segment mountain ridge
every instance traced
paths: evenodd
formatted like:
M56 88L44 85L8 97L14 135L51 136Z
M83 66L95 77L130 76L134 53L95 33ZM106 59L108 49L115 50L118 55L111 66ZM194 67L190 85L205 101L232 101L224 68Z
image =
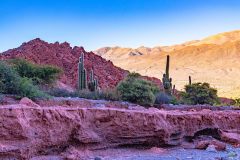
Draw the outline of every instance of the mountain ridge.
M37 64L45 64L57 66L63 70L63 73L60 78L61 86L71 87L73 89L77 87L77 77L78 63L81 53L84 53L85 67L88 73L92 68L98 81L101 89L113 88L122 80L128 75L128 71L114 65L111 61L107 60L96 54L92 52L86 52L83 47L76 46L72 47L68 42L58 43L60 42L50 43L46 42L40 39L41 38L37 38L23 43L18 48L10 49L4 52L0 53L0 60L10 59L15 58L22 58L33 62ZM156 84L160 87L162 87L162 83L159 79L152 77L142 76L142 78L149 80ZM87 79L90 79L89 73L88 75Z
M219 90L219 95L230 98L240 97L240 80L236 77L240 77L240 66L237 61L240 57L240 30L230 32L226 32L207 37L201 40L196 40L173 46L163 46L150 48L148 47L141 47L141 51L139 48L132 48L110 47L106 50L100 48L102 57L112 61L115 65L127 70L137 72L146 76L154 76L158 78L161 78L164 71L166 55L170 55L171 59L170 72L177 87L177 89L182 90L184 86L188 81L188 75L192 76L193 81L208 82ZM99 49L94 52L99 54ZM128 54L134 52L139 54Z
M15 58L21 58L26 59L38 64L45 64L52 65L56 66L60 68L64 71L60 78L60 80L62 83L72 87L72 88L76 88L77 84L77 67L79 58L81 53L84 53L85 57L85 66L88 72L93 69L95 74L98 78L99 82L101 88L107 88L111 87L116 86L118 82L124 78L128 73L127 71L113 65L112 62L108 61L97 55L92 52L86 52L83 47L79 47L77 46L71 47L69 43L65 42L61 43L57 42L53 43L49 43L44 41L39 38L37 38L28 42L24 42L18 48L10 49L0 54L0 60ZM112 76L114 72L114 76Z

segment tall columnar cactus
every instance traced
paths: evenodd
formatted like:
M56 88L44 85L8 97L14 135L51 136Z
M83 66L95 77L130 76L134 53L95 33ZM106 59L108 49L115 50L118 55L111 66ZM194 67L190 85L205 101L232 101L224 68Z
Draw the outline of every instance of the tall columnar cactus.
M87 72L85 68L84 67L84 53L82 53L79 59L78 68L78 91L85 89L87 89Z
M165 73L163 74L163 78L162 80L165 92L166 93L171 95L172 91L172 78L170 78L169 73L170 60L170 56L168 54L167 58L166 67Z
M94 75L93 68L90 73L90 82L88 83L88 87L90 91L96 91L98 88L98 83L97 79L94 78Z
M193 84L192 83L191 76L189 76L189 85Z
M175 85L173 85L172 91L172 95L176 94L175 93Z

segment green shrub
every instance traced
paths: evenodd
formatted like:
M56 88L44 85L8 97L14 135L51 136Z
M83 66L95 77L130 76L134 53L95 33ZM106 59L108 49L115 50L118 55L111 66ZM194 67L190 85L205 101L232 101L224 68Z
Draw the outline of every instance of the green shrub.
M49 95L56 97L78 97L78 94L75 92L71 92L65 89L57 88L52 88L54 89L50 89L48 92Z
M175 97L173 96L170 102L170 104L177 105L179 105L180 104L179 100Z
M182 92L181 95L183 102L187 104L194 104L192 105L201 104L208 104L213 105L214 103L218 103L217 90L213 88L212 89L208 83L193 83L193 84L185 86L185 92Z
M32 80L25 77L21 79L19 87L18 95L22 97L27 97L31 99L42 98L48 98L49 96L43 92L39 90L39 88L37 86L33 85Z
M156 96L155 104L172 104L176 105L180 103L179 102L178 99L174 96L172 96L164 92L159 92Z
M17 94L18 92L21 79L21 77L7 64L3 61L0 61L0 92L6 94Z
M50 84L54 82L59 76L62 71L58 68L54 66L44 65L43 66L41 65L34 64L23 59L10 59L12 60L8 60L8 61L13 67L16 71L21 77L26 77L32 80L34 84Z
M127 77L130 78L140 78L141 75L139 73L133 72L131 73L129 73Z
M33 99L36 98L45 98L48 96L45 94L41 91L37 87L33 85L31 80L25 77L26 78L21 78L18 74L13 68L3 61L0 61L0 93L7 94L13 94L18 96L19 97L28 97Z
M147 106L148 105L153 105L153 104L155 100L155 94L159 91L158 87L149 81L141 79L137 76L128 76L127 78L119 83L117 87L117 91L120 93L121 99L127 101L138 104Z
M167 94L163 92L159 92L156 96L155 104L170 104L173 98L173 97L168 94Z

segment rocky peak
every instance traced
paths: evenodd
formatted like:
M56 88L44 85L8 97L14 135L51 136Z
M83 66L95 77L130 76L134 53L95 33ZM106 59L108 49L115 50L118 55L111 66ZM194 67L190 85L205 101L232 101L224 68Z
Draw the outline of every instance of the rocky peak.
M104 59L97 55L92 52L86 52L83 47L78 47L76 46L72 48L68 42L61 43L57 42L53 43L49 43L44 41L39 38L37 38L22 44L20 47L3 52L0 56L0 59L23 58L31 61L38 64L45 64L54 65L62 68L64 72L61 77L61 82L70 86L76 87L77 83L77 69L78 59L81 53L85 53L85 66L87 70L94 68L94 72L99 79L100 87L105 88L111 87L115 86L118 82L124 78L127 73L128 72L113 65L111 62Z

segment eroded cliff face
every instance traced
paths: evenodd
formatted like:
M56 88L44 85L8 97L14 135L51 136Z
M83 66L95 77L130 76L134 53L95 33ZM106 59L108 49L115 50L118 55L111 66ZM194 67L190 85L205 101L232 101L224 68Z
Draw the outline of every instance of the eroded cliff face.
M209 134L223 140L227 140L234 129L234 138L240 135L236 132L240 130L240 111L213 111L206 109L199 111L183 111L173 110L169 111L154 109L156 108L144 109L143 107L122 102L116 102L98 101L78 99L57 99L46 102L39 102L36 104L27 100L23 100L18 104L0 106L0 158L6 158L29 159L41 155L57 155L62 158L67 158L76 156L78 150L91 150L109 147L115 147L128 145L155 146L180 145L186 139L190 139L203 134ZM76 151L76 154L72 153Z

